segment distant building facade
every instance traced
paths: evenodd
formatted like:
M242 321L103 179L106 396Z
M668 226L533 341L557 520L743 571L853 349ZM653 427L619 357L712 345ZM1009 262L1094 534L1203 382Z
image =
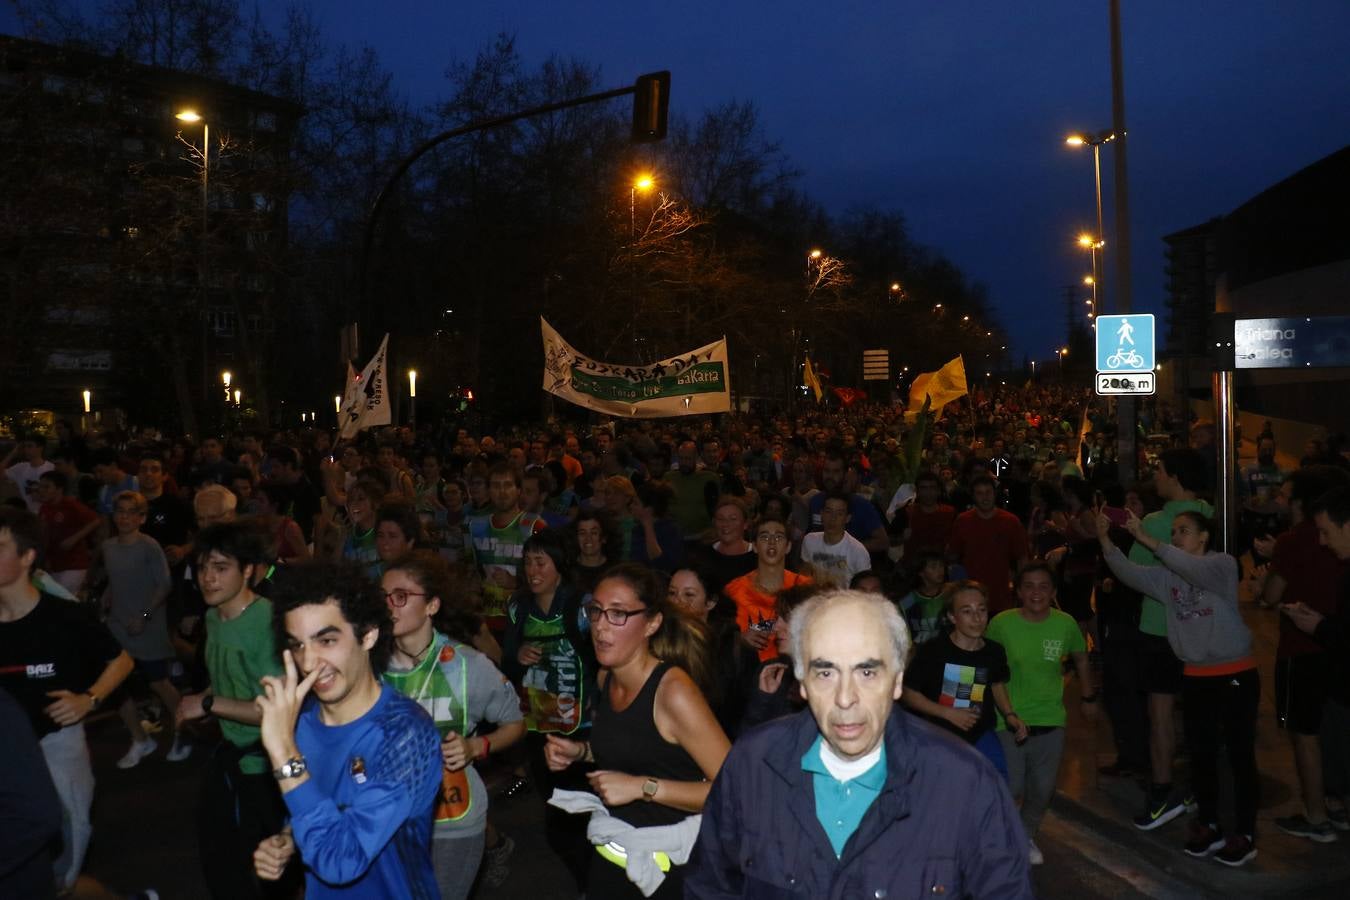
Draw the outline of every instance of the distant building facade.
M137 420L185 426L178 418L216 419L224 403L222 369L246 392L258 389L270 345L269 310L285 296L290 145L302 110L287 101L217 81L62 47L0 35L0 222L0 303L10 312L0 333L0 408L46 408L62 414L79 411L82 390L92 390L95 409L127 408ZM204 125L211 129L205 193L201 165ZM180 122L174 115L190 107L202 121Z

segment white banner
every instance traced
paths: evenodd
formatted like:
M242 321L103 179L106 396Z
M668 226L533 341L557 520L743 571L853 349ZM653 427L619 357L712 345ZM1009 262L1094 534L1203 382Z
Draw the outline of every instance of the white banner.
M580 354L541 317L544 358L543 389L580 406L613 415L637 418L653 418L726 412L731 410L728 359L725 338L684 354L649 365L630 365L603 363Z
M386 333L377 352L360 374L353 379L353 372L349 364L349 382L345 393L340 419L341 423L340 438L350 439L363 429L381 425L388 425L391 421L391 406L388 392L386 360L388 337Z

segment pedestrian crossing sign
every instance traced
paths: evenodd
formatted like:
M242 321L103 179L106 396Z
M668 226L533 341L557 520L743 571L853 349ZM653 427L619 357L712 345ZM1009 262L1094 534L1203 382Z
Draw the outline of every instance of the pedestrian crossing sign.
M1096 341L1096 368L1099 373L1151 373L1155 367L1155 318L1153 314L1128 314L1124 315L1101 315L1095 319Z

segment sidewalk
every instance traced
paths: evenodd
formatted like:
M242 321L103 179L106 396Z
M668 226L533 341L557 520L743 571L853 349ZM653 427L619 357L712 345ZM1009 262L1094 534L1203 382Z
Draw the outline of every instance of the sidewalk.
M1097 767L1115 761L1109 725L1104 716L1094 725L1083 720L1077 703L1067 703L1069 714L1064 761L1052 814L1080 834L1100 838L1101 858L1109 863L1115 857L1128 869L1131 857L1141 862L1144 881L1149 871L1190 885L1196 897L1235 898L1261 897L1342 898L1350 894L1350 832L1343 832L1336 843L1322 844L1284 834L1273 825L1273 818L1303 811L1290 741L1275 723L1273 662L1279 629L1276 611L1261 609L1246 597L1241 601L1244 617L1252 631L1262 681L1256 751L1261 780L1261 798L1257 828L1258 857L1244 867L1233 869L1210 860L1192 859L1181 851L1190 815L1150 832L1138 831L1129 820L1143 809L1143 792L1135 780L1098 777ZM1220 806L1227 815L1232 800L1224 793ZM1069 698L1076 696L1076 688L1069 687ZM1221 776L1224 787L1232 782Z

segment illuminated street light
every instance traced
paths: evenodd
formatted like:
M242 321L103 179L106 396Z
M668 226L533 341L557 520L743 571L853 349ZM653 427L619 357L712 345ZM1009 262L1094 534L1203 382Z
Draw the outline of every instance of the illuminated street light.
M207 231L207 218L209 183L209 151L210 147L209 134L209 125L197 111L189 108L176 113L175 118L185 123L194 124L200 122L203 128L202 163L202 222L203 236Z
M234 389L234 401L237 408L241 405L242 391L239 389Z
M416 398L416 387L417 371L409 369L408 373L409 387L409 394L410 398Z
M416 420L416 386L417 372L411 369L408 371L409 391L409 425L415 428Z
M1078 147L1091 146L1093 150L1096 215L1097 225L1097 233L1099 237L1104 234L1102 208L1100 146L1115 139L1115 132L1103 131L1094 136L1089 133L1078 133L1070 135L1066 138L1066 145ZM1099 277L1094 256L1094 278Z
M340 414L342 405L342 397L339 395L335 395L334 398L335 413Z
M225 388L229 388L232 378L231 372L227 371L222 371L221 376L222 383Z
M809 259L813 260L817 260L821 258L823 254L822 250L818 248L813 248L808 255Z
M644 174L637 177L633 183L633 189L645 192L651 190L655 184L653 177L649 174Z
M92 395L90 390L82 390L83 404L83 409L84 413L91 413L91 403Z
M1086 285L1095 285L1096 281L1092 275L1085 275L1082 282Z

